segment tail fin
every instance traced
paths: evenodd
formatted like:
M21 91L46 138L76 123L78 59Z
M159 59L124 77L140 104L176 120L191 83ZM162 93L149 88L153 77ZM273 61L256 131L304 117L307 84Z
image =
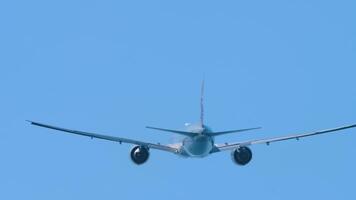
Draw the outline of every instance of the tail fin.
M203 79L201 87L201 95L200 108L201 106L200 115L200 119L201 127L204 127L204 88L205 82Z

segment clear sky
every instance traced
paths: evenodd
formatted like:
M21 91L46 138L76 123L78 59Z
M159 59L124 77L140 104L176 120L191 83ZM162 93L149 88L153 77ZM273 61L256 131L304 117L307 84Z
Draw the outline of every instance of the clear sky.
M115 0L91 1L27 1L0 1L0 109L0 160L0 199L60 199L208 199L356 199L355 189L356 181L356 129L295 141L252 146L254 158L247 167L236 166L231 160L230 152L218 153L204 159L184 159L168 153L152 150L150 160L144 166L136 166L128 159L131 146L77 136L34 127L24 121L28 119L71 128L154 142L168 143L180 139L173 135L145 129L146 125L177 129L182 129L185 122L197 122L199 118L199 94L201 79L206 78L206 123L217 131L262 126L262 130L218 137L216 142L227 142L284 135L356 123L356 78L356 5L355 1L323 1L319 0L277 1L119 1Z

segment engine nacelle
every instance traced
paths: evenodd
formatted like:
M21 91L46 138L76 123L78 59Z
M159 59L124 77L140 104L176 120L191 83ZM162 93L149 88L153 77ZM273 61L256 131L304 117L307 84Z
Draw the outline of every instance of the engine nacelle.
M234 162L239 165L243 166L247 164L251 161L252 157L252 151L247 147L240 147L231 152L233 153L231 155L231 156Z
M149 149L147 147L143 146L136 146L131 150L131 154L130 155L132 160L135 164L140 165L144 163L148 160L149 156Z

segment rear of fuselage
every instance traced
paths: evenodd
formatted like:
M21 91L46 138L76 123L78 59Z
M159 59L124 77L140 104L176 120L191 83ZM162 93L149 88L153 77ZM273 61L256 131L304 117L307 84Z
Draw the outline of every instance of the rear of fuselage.
M183 140L180 154L183 156L190 157L204 157L210 154L214 146L214 138L206 134L209 132L211 132L210 128L206 127L207 126L194 125L190 125L186 127L189 132L197 133L196 134L196 136L192 137L187 137Z

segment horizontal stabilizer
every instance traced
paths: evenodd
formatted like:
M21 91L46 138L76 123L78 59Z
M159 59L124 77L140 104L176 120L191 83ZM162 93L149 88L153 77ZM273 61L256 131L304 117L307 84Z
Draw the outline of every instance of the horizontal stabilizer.
M232 130L228 131L216 132L209 133L210 136L216 136L225 134L234 133L249 131L259 129L261 129L261 127L256 127L254 128L243 129L237 130Z
M147 126L146 128L151 129L157 130L161 131L174 133L187 136L192 137L196 136L197 134L192 132L188 132L184 131L174 130L159 128Z

